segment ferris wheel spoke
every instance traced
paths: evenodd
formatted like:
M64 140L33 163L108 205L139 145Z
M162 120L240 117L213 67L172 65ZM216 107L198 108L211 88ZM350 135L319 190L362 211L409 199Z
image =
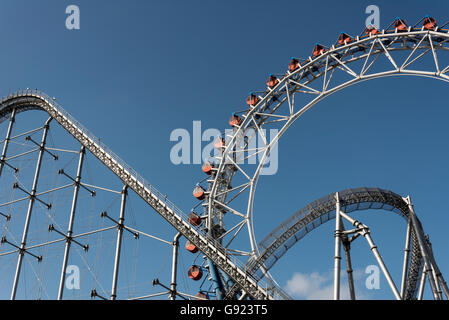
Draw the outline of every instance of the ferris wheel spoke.
M218 197L225 194L230 193L237 190L242 189L240 188L246 189L250 184L250 182L249 182L238 186L221 192L216 195Z
M227 205L233 201L245 191L246 191L249 186L250 188L251 183L246 183L248 184L244 187L238 192L229 199L226 203Z
M241 224L240 224L238 228L232 237L227 243L227 244L223 247L228 248L235 239L240 232L246 224L246 220L243 220ZM251 254L252 253L248 253L249 257Z
M342 70L355 78L358 78L358 75L350 68L344 63L340 60L334 55L332 54L329 55L340 65L336 67ZM323 91L325 91L324 88L324 82L323 85ZM326 65L326 69L327 71L327 67Z
M251 179L249 175L231 158L233 157L226 156L226 159L230 161L250 182L251 180ZM244 151L243 149L242 151Z
M247 216L236 210L223 203L216 199L213 199L213 200L215 203L229 211L229 212L242 218L246 218Z
M233 226L233 227L228 230L217 238L218 239L222 239L224 238L231 233L236 229L241 227L246 221L247 220L243 220L241 221Z
M436 69L436 71L439 75L440 72L440 69L438 61L437 55L433 42L432 38L430 33L429 32L428 37L429 41L432 52L433 57Z
M298 82L292 79L288 79L289 82L294 84L298 86L297 90L304 88L310 90L303 93L310 93L318 95L322 93L320 91L313 88L303 83Z
M382 41L379 41L379 43L383 50L385 55L396 70L400 70L399 69L395 61L392 57L389 52L385 46Z
M405 68L406 68L407 64L410 59L421 46L421 45L424 41L426 38L427 37L422 37L418 44L415 45L413 49L403 63L400 68L401 70Z

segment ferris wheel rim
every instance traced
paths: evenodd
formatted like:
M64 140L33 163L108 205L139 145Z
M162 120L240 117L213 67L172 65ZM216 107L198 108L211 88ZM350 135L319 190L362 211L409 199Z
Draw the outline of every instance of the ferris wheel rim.
M421 43L427 38L438 67L435 55L436 50L448 51L449 48L441 46L434 46L432 36L444 38L443 44L449 40L449 31L443 33L438 31L421 30L417 31L386 33L384 31L380 34L355 41L340 47L334 47L325 53L310 61L292 73L288 72L279 79L279 82L272 90L268 89L260 99L256 105L250 107L238 128L233 133L232 137L228 140L220 158L215 177L210 185L210 193L207 201L208 212L208 216L211 216L214 209L214 199L219 191L217 188L217 177L224 172L227 158L235 143L238 134L251 123L250 116L254 115L265 104L278 92L277 89L283 88L287 88L290 79L299 74L314 64L325 59L333 53L356 47L363 43L372 43L367 61L376 42L381 44L385 52L375 53L380 56L385 53L387 56L390 51L397 51L398 49L383 46L382 40L393 38L406 38L422 36L419 42L415 39L415 47L405 47L399 50L407 50L412 52L403 65L392 70L370 74L363 74L339 85L340 86L318 95L312 102L298 109L297 114L290 123L266 148L255 174L251 176L250 185L250 193L248 197L248 209L247 213L248 229L250 234L250 242L252 249L252 257L257 257L259 253L257 242L251 239L255 239L253 216L255 193L262 166L267 157L267 151L299 117L323 99L343 89L355 84L370 80L393 76L416 76L437 79L442 81L449 82L449 77L445 74L448 70L449 66L442 70L435 71L419 70L411 70L402 67L407 63L414 52L425 47L420 48ZM367 55L363 55L363 57L358 59L354 59L348 62L349 63L362 59ZM312 80L320 79L324 75L321 73L318 77ZM281 105L286 103L286 97L279 104ZM262 128L263 124L262 122L259 127ZM232 182L233 175L230 180Z

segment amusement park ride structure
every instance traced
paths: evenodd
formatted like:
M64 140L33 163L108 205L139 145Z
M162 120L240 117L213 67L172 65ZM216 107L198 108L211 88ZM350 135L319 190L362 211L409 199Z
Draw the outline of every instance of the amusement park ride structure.
M342 32L336 43L329 47L317 43L308 59L291 58L285 75L269 74L264 91L250 92L245 109L234 113L228 123L232 128L232 134L218 138L215 145L221 152L219 156L203 164L206 179L196 185L193 194L199 201L187 215L122 160L59 105L55 99L37 90L24 90L9 95L0 102L0 121L9 121L0 161L0 177L8 168L15 174L21 170L12 163L27 153L8 155L10 142L25 136L28 142L35 145L38 156L29 192L20 181L14 182L13 189L24 193L25 197L1 204L3 208L21 201L29 202L20 243L3 234L1 243L13 250L0 253L0 260L7 255L18 255L10 298L15 300L25 254L42 261L45 257L34 255L33 249L61 242L65 242L57 299L62 299L70 249L74 244L88 251L89 246L78 241L80 237L104 230L74 234L74 223L80 189L85 189L94 197L96 187L81 180L85 153L89 152L120 179L123 185L119 219L115 220L104 211L101 216L114 223L109 229L117 229L112 285L109 299L116 299L124 230L136 237L142 236L155 237L124 224L128 193L133 192L142 199L172 226L178 232L170 244L173 250L171 281L169 286L156 279L152 283L167 289L162 294L136 298L150 298L166 294L171 300L177 297L199 299L290 299L289 295L280 288L270 273L272 266L300 239L320 225L335 218L334 299L340 299L341 245L345 251L351 299L355 299L350 250L350 243L361 235L366 239L396 299L422 299L426 279L430 285L434 299L449 298L449 290L434 258L429 239L415 213L410 197L402 197L390 191L376 188L349 189L337 192L313 202L293 215L257 244L254 233L254 212L255 192L261 171L274 146L295 121L320 101L334 93L354 84L368 80L390 76L410 75L433 78L448 82L449 60L445 55L449 48L449 31L445 24L438 26L435 19L427 16L414 25L409 27L404 19L398 18L383 31L370 26L360 35L355 37ZM404 250L401 286L397 287L370 235L369 227L350 216L351 212L366 209L382 209L397 213L406 220L406 242ZM48 154L56 160L62 150L47 147L47 136L51 123L56 123L81 144L75 177L60 169L58 173L71 180L71 184L42 192L37 190L44 155ZM67 231L63 231L51 223L48 229L62 236L58 240L28 245L29 228L35 204L39 203L51 209L51 204L44 201L41 196L68 186L74 187ZM192 280L201 280L206 272L212 284L212 291L201 291L195 296L177 291L177 277L179 240L181 236L187 239L186 250L204 255L206 267L194 263L187 272ZM45 111L50 117L40 129L43 133L39 143L30 137L31 131L12 136L12 131L19 113L35 109ZM264 130L274 128L279 133L269 142ZM258 136L264 141L264 146L252 147L250 142ZM257 165L247 165L244 161L257 156L261 159ZM6 223L15 215L1 213ZM92 289L92 297L107 299ZM345 230L344 221L352 225L354 229ZM420 69L409 68L415 65Z

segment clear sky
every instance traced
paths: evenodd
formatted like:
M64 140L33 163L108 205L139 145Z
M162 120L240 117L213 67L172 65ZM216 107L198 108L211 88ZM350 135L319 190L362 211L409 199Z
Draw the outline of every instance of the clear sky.
M143 176L186 212L196 203L192 196L192 187L204 177L199 165L173 165L170 160L170 132L179 127L192 132L192 121L201 120L202 128L225 129L231 112L243 109L245 98L251 90L265 89L265 78L271 73L284 73L290 56L308 57L315 43L333 44L342 30L356 36L364 29L367 5L374 4L380 8L380 25L386 27L398 15L413 23L429 13L440 22L449 21L449 4L445 1L284 1L167 1L119 0L111 1L1 0L0 5L0 30L2 37L0 91L2 96L21 88L37 88L55 97L67 110ZM341 91L318 105L297 122L279 143L279 169L276 175L261 178L256 196L256 235L259 241L278 224L308 203L331 192L353 187L368 186L389 189L404 196L411 195L418 215L431 239L437 260L444 275L449 278L449 256L447 247L449 171L447 84L430 79L402 77L370 81ZM333 263L333 223L329 223L307 237L291 250L273 270L275 277L283 287L292 289L292 282L309 283L312 291L327 294ZM373 236L399 283L405 225L399 218L388 213L361 214L357 217L373 227ZM360 257L353 259L365 298L392 298L385 280L381 280L381 290L364 290L365 267L375 263L365 243L359 242ZM81 15L80 30L67 30L65 8L71 4L79 5ZM312 298L301 287L291 293L298 298Z

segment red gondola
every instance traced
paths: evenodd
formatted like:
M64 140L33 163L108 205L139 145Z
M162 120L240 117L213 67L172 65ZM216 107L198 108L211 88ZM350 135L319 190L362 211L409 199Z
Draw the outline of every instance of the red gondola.
M347 44L351 42L351 37L345 33L343 32L342 31L338 39L338 43L341 45L343 45Z
M189 252L194 253L198 252L199 249L193 244L189 241L187 241L185 247Z
M196 281L200 280L202 277L203 272L202 272L201 268L196 265L192 265L189 269L188 271L188 275L190 279L192 279Z
M324 47L321 45L317 43L314 48L313 51L313 56L316 57L320 56L321 55L326 51Z
M197 198L199 200L203 200L205 197L205 192L204 188L203 188L199 185L197 185L194 190L193 192L193 196Z
M202 168L203 172L209 175L211 175L212 172L214 167L214 164L208 161L206 161L202 166Z
M423 26L425 30L435 30L435 29L437 26L436 20L434 18L427 16L426 17L423 22Z
M220 137L218 138L217 138L214 144L214 147L218 149L221 149L225 147L225 139Z
M234 112L229 120L229 125L233 127L236 126L240 125L241 121L241 119L238 115L237 116Z
M279 82L279 80L274 75L270 74L266 82L266 85L270 88L274 88Z
M188 221L191 225L195 226L199 226L202 222L202 221L201 217L194 212L193 211L189 214L188 219Z
M378 29L373 26L368 26L365 30L366 37L367 36L369 36L374 35L378 33Z
M396 31L407 31L407 25L405 20L398 18L397 17L394 23L394 28L398 30Z
M259 100L257 96L252 93L247 97L246 102L249 106L253 106L257 104Z
M288 69L291 73L292 72L299 68L300 67L300 63L298 59L292 57L291 60L288 65Z
M198 300L209 300L209 297L207 293L199 292L195 295L197 301Z

